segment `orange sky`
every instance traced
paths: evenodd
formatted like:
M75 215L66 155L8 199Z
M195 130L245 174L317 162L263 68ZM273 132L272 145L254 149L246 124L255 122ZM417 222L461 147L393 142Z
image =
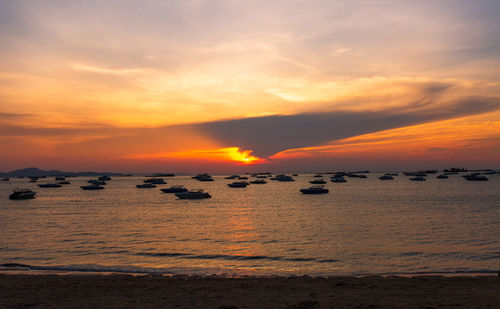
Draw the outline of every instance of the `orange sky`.
M241 1L105 1L42 1L31 3L4 0L0 4L0 140L4 150L0 154L0 172L31 166L49 169L138 172L169 171L228 173L232 170L302 170L390 168L388 158L399 168L443 168L452 163L472 168L486 167L499 168L500 128L500 22L495 14L500 8L498 1L400 1L394 4L383 1Z

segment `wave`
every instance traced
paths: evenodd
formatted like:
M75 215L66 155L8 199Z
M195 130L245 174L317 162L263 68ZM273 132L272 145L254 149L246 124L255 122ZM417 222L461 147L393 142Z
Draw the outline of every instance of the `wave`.
M431 275L445 275L443 276L483 274L484 275L497 274L498 270L482 269L453 269L405 272L366 273L327 273L323 272L314 274L308 273L272 272L257 271L244 269L205 268L153 268L133 266L106 266L93 264L75 265L61 265L47 266L33 265L18 263L5 263L0 265L0 271L36 271L61 273L82 272L108 274L116 273L127 274L160 275L180 275L213 276L228 277L251 276L257 277L262 276L298 276L307 275L317 277L346 276L394 276L401 275L408 276Z
M262 260L271 261L294 262L308 262L331 263L336 263L340 260L331 259L327 259L291 257L272 256L258 255L237 255L215 254L199 254L199 255L188 253L167 252L167 253L159 252L161 253L140 252L135 254L141 256L164 257L168 257L186 259L202 259L209 260L216 259L236 261L243 261Z

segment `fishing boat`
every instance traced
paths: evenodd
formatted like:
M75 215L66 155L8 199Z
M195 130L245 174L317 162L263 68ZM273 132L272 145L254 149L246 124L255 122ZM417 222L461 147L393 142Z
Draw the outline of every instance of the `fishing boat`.
M485 176L481 175L478 173L475 173L466 175L463 176L466 180L471 181L488 181L489 179Z
M100 190L104 189L104 187L99 185L95 185L91 184L92 185L82 186L80 187L81 189L86 190Z
M142 184L137 184L136 187L139 188L157 188L155 187L157 186L152 183L146 183Z
M28 199L32 199L35 198L36 192L33 191L29 189L16 189L9 195L9 199L14 200Z
M168 188L164 188L160 189L162 192L167 193L179 193L186 192L189 190L182 185L175 185Z
M166 184L166 183L163 178L151 178L143 180L144 183L155 184Z
M379 177L377 177L381 180L394 180L393 176L389 174L384 174L386 175L383 175Z
M341 176L334 176L336 177L331 177L331 182L338 183L344 183L348 181Z
M266 184L267 182L263 179L258 179L250 181L251 184Z
M62 187L62 185L57 183L47 183L43 184L38 184L38 187L43 188L57 188Z
M325 188L324 189L324 185L315 185L308 188L300 189L300 193L301 192L304 194L322 194L329 193L329 190Z
M309 183L314 184L326 184L326 181L323 179L315 179L310 181L309 182Z
M176 196L181 199L202 199L211 198L211 195L203 190L204 189L193 189L193 190L186 192L179 193L175 193Z

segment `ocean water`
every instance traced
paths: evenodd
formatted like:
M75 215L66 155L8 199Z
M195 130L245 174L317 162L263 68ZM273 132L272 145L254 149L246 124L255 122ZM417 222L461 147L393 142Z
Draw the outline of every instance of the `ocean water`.
M311 175L299 175L294 182L280 182L268 180L267 184L251 185L246 188L230 188L225 184L233 182L217 175L214 182L199 182L187 176L165 178L168 184L152 189L139 189L134 186L142 182L143 177L114 177L102 191L84 191L79 187L85 184L89 177L67 178L73 183L62 188L40 188L24 179L13 179L9 182L0 182L0 270L32 270L183 274L318 275L344 275L422 273L492 273L500 270L500 175L488 175L489 182L468 182L458 174L441 180L430 174L425 182L415 182L404 176L397 176L394 181L382 181L377 178L380 174L371 173L367 179L347 178L347 183L326 183L330 193L322 195L302 195L298 189L310 186ZM190 188L203 188L213 196L210 200L179 200L172 194L164 194L158 189L181 183ZM38 194L34 200L9 200L8 196L15 187L32 188ZM53 181L40 178L39 183Z

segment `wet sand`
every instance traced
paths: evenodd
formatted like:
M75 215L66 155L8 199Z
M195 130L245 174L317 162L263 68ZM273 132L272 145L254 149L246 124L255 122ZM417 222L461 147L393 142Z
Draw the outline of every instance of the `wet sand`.
M339 277L325 278L301 277L235 278L173 276L175 277L115 275L38 275L0 274L0 308L194 308L234 309L239 308L286 308L291 309L322 308L500 308L500 277L494 276L443 277L439 276L393 277Z

